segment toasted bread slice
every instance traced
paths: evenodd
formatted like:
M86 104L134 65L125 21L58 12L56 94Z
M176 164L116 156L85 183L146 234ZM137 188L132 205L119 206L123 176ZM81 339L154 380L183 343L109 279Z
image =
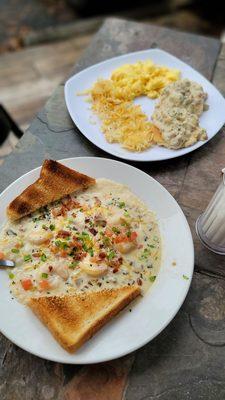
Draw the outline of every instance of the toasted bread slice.
M135 298L140 294L140 287L136 285L114 289L104 290L97 292L91 292L83 294L67 295L60 297L48 297L32 298L28 304L33 311L48 328L61 346L69 352L73 352L83 345L89 339L104 325Z
M67 195L95 184L95 179L87 176L69 168L53 160L45 160L42 167L39 179L29 186L17 197L10 203L7 209L7 214L10 220L17 220L56 200L58 200Z

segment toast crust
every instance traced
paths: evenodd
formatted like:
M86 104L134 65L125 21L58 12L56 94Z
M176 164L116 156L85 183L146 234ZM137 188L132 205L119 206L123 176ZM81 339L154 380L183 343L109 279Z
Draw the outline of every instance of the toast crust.
M48 328L56 339L64 349L71 353L78 349L98 331L105 324L125 307L135 298L140 294L140 287L136 285L119 288L83 294L68 295L60 297L57 296L33 298L29 301L28 305L39 318Z
M86 188L95 184L95 179L92 178L69 168L58 162L53 160L45 160L42 166L39 179L29 186L18 196L10 203L7 209L7 215L10 220L17 220L54 201L58 200L67 195Z

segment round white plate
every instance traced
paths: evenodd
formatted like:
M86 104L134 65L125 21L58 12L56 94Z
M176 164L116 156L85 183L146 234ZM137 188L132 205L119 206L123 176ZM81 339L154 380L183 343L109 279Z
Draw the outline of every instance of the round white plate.
M191 282L194 262L194 254L192 238L185 216L176 202L164 187L145 173L124 163L107 159L87 157L64 159L63 164L96 178L103 177L108 178L129 186L133 192L137 195L157 214L163 243L162 265L158 276L152 287L145 296L129 306L95 335L92 339L73 355L69 354L61 348L44 325L37 319L30 309L11 299L9 288L9 279L6 271L0 270L0 330L6 337L20 347L31 353L43 358L63 363L82 364L102 362L123 356L139 348L151 340L165 328L178 311L185 298ZM5 221L5 210L9 202L30 184L39 177L40 167L24 175L9 186L0 196L0 225ZM128 312L131 307L132 312Z
M73 76L65 83L65 99L68 110L73 121L86 138L103 150L113 155L124 159L138 161L154 161L170 159L186 154L200 147L213 137L218 132L225 122L225 101L223 97L215 87L204 77L198 72L188 65L177 58L164 51L157 49L152 49L128 54L113 58L88 68ZM207 141L200 141L192 146L178 150L173 150L157 146L142 152L131 152L123 148L117 143L111 144L107 142L101 130L101 124L99 118L91 111L91 104L87 102L87 96L78 95L79 93L91 88L98 78L108 79L114 69L124 64L147 60L150 59L155 63L161 65L179 69L181 72L181 78L188 78L199 83L208 94L207 104L209 105L209 110L203 113L200 119L200 125L207 130L208 137ZM134 100L135 103L140 105L150 120L156 100L151 100L144 96Z

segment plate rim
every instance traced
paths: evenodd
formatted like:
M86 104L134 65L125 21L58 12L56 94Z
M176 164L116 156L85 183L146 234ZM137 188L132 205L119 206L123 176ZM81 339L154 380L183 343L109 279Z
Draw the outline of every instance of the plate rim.
M200 72L182 60L170 53L157 47L158 48L151 48L134 52L131 52L112 57L92 65L74 74L69 78L67 80L64 85L64 97L66 105L67 110L73 123L82 135L93 145L100 149L106 153L123 160L133 161L142 163L147 162L159 162L167 160L172 160L176 158L184 156L197 150L206 144L216 136L220 131L225 123L225 116L224 121L215 134L211 137L203 141L199 141L194 144L195 148L191 149L192 146L187 147L188 151L183 154L176 154L174 149L174 153L170 156L167 156L160 159L149 159L145 160L132 157L133 152L126 154L119 154L115 151L106 150L104 146L98 144L89 139L84 132L80 129L80 123L74 120L70 111L70 107L68 98L69 86L75 77L81 75L85 72L93 70L101 65L107 64L115 60L126 58L128 56L143 54L150 52L156 52L161 53L186 66L199 75L204 78L207 82L217 93L217 95L221 97L221 99L224 103L225 108L225 99L221 92L217 88L213 83ZM106 157L103 155L104 159Z
M182 301L178 304L171 314L170 318L165 321L160 330L149 338L140 342L129 351L120 352L120 355L115 355L111 357L100 357L97 361L89 360L91 361L83 360L85 361L75 360L62 360L64 358L45 355L45 357L39 354L35 351L31 351L24 342L23 348L16 340L10 338L4 333L4 329L0 328L0 332L9 340L15 345L31 354L43 359L50 360L48 361L56 362L73 365L86 365L93 364L110 361L116 359L120 358L126 355L133 353L137 350L141 348L151 341L161 333L170 323L174 318L182 306L185 300L191 285L193 277L194 271L194 257L195 255L193 239L191 232L191 230L185 215L179 204L167 189L153 177L140 169L133 166L122 161L115 160L108 158L99 157L91 156L82 156L80 157L72 157L60 159L56 161L64 163L62 162L72 161L77 159L82 160L92 159L97 159L104 162L105 159L108 162L115 163L122 165L125 164L132 169L137 170L138 172L154 181L154 183L167 192L168 195L173 202L179 212L185 226L188 239L191 246L190 263L190 270L191 274L183 292ZM27 172L19 177L3 190L0 194L0 201L3 194L7 192L16 182L22 180L23 178L31 173L41 169L41 165ZM18 303L22 307L26 307L25 305ZM77 353L75 353L70 356L72 356ZM53 341L55 339L52 337Z

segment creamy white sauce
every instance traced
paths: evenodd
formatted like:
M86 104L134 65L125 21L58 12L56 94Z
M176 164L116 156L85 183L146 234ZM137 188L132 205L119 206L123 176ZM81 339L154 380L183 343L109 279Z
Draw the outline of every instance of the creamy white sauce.
M139 284L143 293L147 290L154 281L160 267L161 253L161 242L156 216L125 186L106 179L99 179L93 187L55 203L17 222L6 224L0 236L0 249L8 259L16 261L16 268L10 271L10 289L13 295L24 304L29 298L50 295L60 295L69 293L101 290L107 288L114 288L128 285Z
M162 134L163 141L162 145L169 148L176 149L189 146L200 140L207 140L207 135L205 130L199 126L199 118L203 111L207 109L205 102L207 95L203 90L202 86L197 83L187 79L183 79L169 85L164 88L155 107L155 109L152 118L153 123L158 127Z

